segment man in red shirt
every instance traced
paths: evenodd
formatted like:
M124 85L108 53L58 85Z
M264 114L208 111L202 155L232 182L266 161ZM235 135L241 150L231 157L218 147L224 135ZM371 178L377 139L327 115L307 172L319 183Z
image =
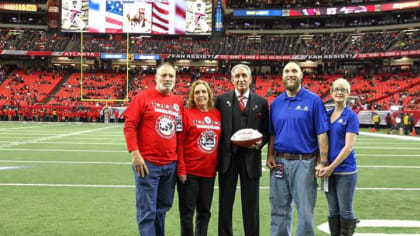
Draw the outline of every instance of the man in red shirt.
M113 113L114 117L114 123L118 123L119 119L119 113L117 109L115 109Z
M164 235L165 214L171 208L173 200L176 178L176 170L178 157L177 152L177 143L178 133L182 131L182 118L183 108L182 99L172 93L175 83L175 77L176 73L174 67L168 63L164 63L157 67L155 77L156 87L150 89L142 90L139 94L135 96L124 114L125 118L124 132L128 150L131 154L132 158L136 189L137 220L139 231L141 236L159 235Z

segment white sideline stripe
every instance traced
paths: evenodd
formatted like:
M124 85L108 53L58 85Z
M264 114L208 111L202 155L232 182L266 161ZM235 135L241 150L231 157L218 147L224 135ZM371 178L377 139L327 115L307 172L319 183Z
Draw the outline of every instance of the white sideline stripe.
M120 146L118 145L124 146L127 144L123 143L98 143L72 142L47 142L29 141L25 142L28 143L33 143L52 144L71 144L90 145L115 145ZM408 150L412 149L415 150L420 149L420 148L406 147L377 147L379 146L373 147L366 146L360 147L362 146L356 146L355 149L395 149ZM0 141L0 143L9 143L9 141ZM98 135L105 136L100 134L95 134L96 135ZM266 155L265 151L263 154L265 153Z
M406 136L395 135L381 134L375 133L363 132L359 132L360 135L368 136L373 137L377 137L391 139L407 140L416 141L420 141L420 137Z
M133 188L136 186L132 185L96 185L76 184L32 184L14 183L0 183L0 186L15 186L34 187L76 187L95 188Z
M49 152L95 152L104 153L108 152L121 153L127 153L127 151L109 150L75 150L55 149L10 149L0 148L0 151L30 151ZM388 157L420 157L420 154L371 154L361 154L357 153L356 156L360 157L361 156Z
M19 160L0 160L0 163L35 163L56 164L99 164L120 165L130 165L133 163L129 162L108 162L88 161L39 161ZM362 168L396 168L415 169L420 169L420 166L391 166L371 165L360 165L357 167ZM265 164L265 162L263 159L262 163ZM267 168L264 165L263 168Z
M65 137L61 139L70 140L115 140L118 138L93 138L95 137L89 138L91 137L87 138L69 138ZM23 138L37 138L40 136L23 136L25 137L20 137ZM0 137L0 139L12 139L9 137ZM98 135L100 135L99 133Z
M364 156L382 157L420 157L420 154L362 154L356 153L356 154L357 157Z
M43 133L50 134L57 134L58 131L64 132L73 131L76 129L56 129L54 130L49 130L29 131L17 131L15 132L11 131L6 131L11 133L9 134L28 134L26 133L37 134ZM122 130L118 132L98 132L98 134L123 134L123 132ZM80 131L83 131L87 129L85 129L80 129Z
M50 144L68 144L75 145L73 144L82 145L109 145L122 146L126 146L126 144L124 143L95 143L77 142L38 142L34 141L36 142L27 142L29 143L33 143ZM0 141L0 143L10 143L7 141Z
M379 146L373 147L359 147L357 146L353 149L380 149L391 150L389 149L394 150L419 150L420 148L419 146L419 148L415 147L377 147Z
M1 131L4 130L8 131L9 130L24 129L31 128L46 127L57 126L61 126L65 125L60 123L58 124L54 123L56 124L52 124L38 125L25 126L21 127L7 128L0 128Z
M358 229L359 227L374 228L390 228L388 227L397 228L420 228L420 221L408 220L385 220L381 219L367 220L362 219L357 225ZM415 235L419 236L420 234L412 234L408 233L406 234L402 234L396 233L398 234L372 233L356 233L353 235L358 236L411 236ZM328 222L327 222L320 224L317 228L321 231L322 231L328 234L330 233L329 228Z
M96 136L101 135L99 136L110 137L124 137L124 135L122 134L117 135L105 134L83 134L87 131L91 132L88 130L84 130L82 131L77 131L80 132L76 135L92 136L92 135ZM43 133L44 134L38 134L38 136L48 136L55 137L61 135L65 135L65 136L69 133L63 133L59 134L55 133L56 135L51 136L51 134L47 134ZM20 136L25 136L26 134L22 132L18 133L3 133L1 134L6 134ZM102 128L97 128L100 129L104 129L109 127L104 127ZM75 135L74 133L73 135ZM35 137L37 137L36 135Z
M83 134L100 130L108 129L114 126L107 126L109 127L104 127L92 129L81 131L74 132L66 134L62 134L51 136L40 138L32 140L23 141L19 142L20 141L13 142L6 144L1 145L0 148L1 149L6 147L10 147L25 144L31 142L43 141L53 139L58 139L64 137L70 136Z
M1 148L0 146L0 151L31 151L50 152L89 152L108 153L128 153L128 151L110 150L72 150L54 149L25 149Z
M411 169L420 169L420 166L390 166L374 165L359 165L356 167L361 168L394 168Z
M106 185L84 184L40 184L20 183L0 183L0 186L12 186L33 187L76 187L97 188L133 188L136 186L132 185ZM356 190L377 190L396 191L420 191L420 188L356 188ZM258 188L266 190L270 188L267 186L261 186ZM218 186L214 186L215 190L216 189L220 188ZM240 186L237 186L237 189L240 189Z
M130 165L133 163L131 162L98 162L92 161L88 162L78 161L34 161L16 160L0 160L0 163L34 163L53 164L99 164L118 165Z

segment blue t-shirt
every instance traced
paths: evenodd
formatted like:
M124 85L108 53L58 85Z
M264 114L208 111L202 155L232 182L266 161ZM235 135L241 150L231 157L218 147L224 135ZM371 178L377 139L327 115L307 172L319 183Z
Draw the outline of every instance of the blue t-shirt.
M328 131L329 143L329 162L332 163L345 145L345 141L346 133L352 133L359 134L359 120L356 113L347 107L346 107L338 119L331 123L329 133ZM340 165L335 168L334 173L350 172L354 172L357 170L356 163L356 157L353 149L349 155ZM331 116L334 110L334 109L328 111L328 117L332 117Z
M317 135L327 132L329 129L329 123L326 111L321 99L315 94L303 88L302 88L295 97L288 97L286 92L285 92L275 99L271 105L270 114L269 133L274 136L274 151L285 153L308 154L315 153L318 149Z

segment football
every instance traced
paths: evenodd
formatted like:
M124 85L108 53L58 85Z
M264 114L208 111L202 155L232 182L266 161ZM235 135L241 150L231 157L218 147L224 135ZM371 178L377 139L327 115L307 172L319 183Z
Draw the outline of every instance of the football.
M231 140L234 144L242 147L246 147L246 148L251 146L262 140L263 135L257 130L248 128L244 129L241 129L236 132L232 135Z

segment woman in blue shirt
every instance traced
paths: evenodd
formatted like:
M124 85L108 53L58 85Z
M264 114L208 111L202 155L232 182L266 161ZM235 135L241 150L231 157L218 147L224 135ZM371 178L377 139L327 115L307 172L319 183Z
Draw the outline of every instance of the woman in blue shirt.
M329 165L320 170L319 177L324 178L328 178L328 191L326 191L326 195L329 207L329 223L330 231L332 236L352 236L356 227L357 220L354 215L353 208L353 200L357 179L357 174L356 159L353 147L359 132L359 121L357 115L345 104L350 93L350 83L341 77L332 83L330 91L335 104L335 108L328 112L330 123L330 130L328 131L329 143Z

